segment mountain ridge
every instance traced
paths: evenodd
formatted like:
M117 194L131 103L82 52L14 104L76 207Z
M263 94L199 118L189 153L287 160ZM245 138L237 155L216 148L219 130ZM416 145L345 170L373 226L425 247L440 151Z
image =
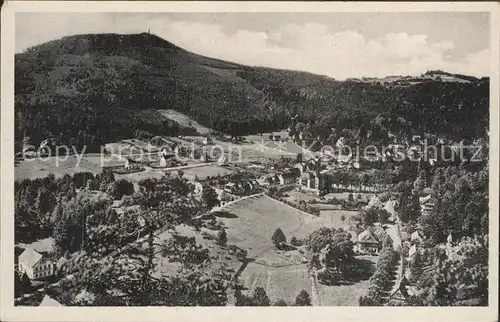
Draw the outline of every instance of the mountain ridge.
M339 81L329 77L306 72L245 65L199 55L186 50L155 35L141 33L124 35L116 34L88 34L69 36L32 47L16 55L15 74L16 114L16 139L20 140L25 135L42 138L59 132L66 141L87 135L85 142L94 140L96 147L107 141L133 136L135 129L152 134L176 135L181 130L179 126L158 114L157 110L170 108L186 114L204 126L234 135L271 131L288 127L294 115L304 122L315 122L319 116L343 121L336 127L353 128L369 124L379 113L388 116L395 127L397 117L415 121L417 131L439 132L448 135L481 135L480 127L487 125L489 79L470 79L462 83L427 78L415 84L404 80L379 84L372 82ZM60 117L51 116L55 109ZM468 119L480 119L472 124Z

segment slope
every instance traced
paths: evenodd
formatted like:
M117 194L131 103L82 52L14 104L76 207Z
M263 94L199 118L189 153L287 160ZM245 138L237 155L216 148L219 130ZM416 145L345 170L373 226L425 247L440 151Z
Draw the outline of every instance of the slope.
M355 129L367 124L380 113L388 114L394 119L403 118L423 131L451 134L479 135L484 132L488 122L488 103L489 80L471 78L470 82L443 82L433 78L416 84L368 83L353 81L337 81L331 78L303 72L244 66L194 54L156 36L144 33L127 35L109 34L91 34L66 37L35 46L15 56L16 138L19 143L25 135L39 141L56 134L63 143L91 144L96 150L103 142L133 136L137 130L152 134L175 135L182 130L179 124L161 115L158 110L171 109L187 115L204 126L235 135L273 131L290 125L290 116L296 116L304 122L316 122L319 115L338 119L340 127Z

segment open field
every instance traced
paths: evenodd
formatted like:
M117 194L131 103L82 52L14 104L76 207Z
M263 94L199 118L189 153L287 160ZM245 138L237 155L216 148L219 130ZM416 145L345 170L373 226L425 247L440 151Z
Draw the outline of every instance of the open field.
M177 122L182 126L185 127L190 127L188 126L194 127L197 131L199 133L203 135L203 134L207 134L211 132L212 131L208 128L199 124L188 116L184 114L171 109L167 109L165 110L158 110L162 115Z
M65 160L66 156L60 156L59 159L55 157L30 159L22 161L15 167L15 180L22 180L28 178L32 179L35 178L44 177L51 173L58 177L64 176L66 174L72 175L77 172L87 171L96 174L102 172L101 159L104 166L123 166L126 162L106 155L101 158L101 154L94 153L92 154L86 154L82 156L81 160L79 159L81 156L71 155Z
M236 218L220 218L228 228L228 244L234 244L248 251L248 257L268 263L275 262L282 262L283 258L275 250L271 237L275 230L279 228L283 231L289 241L290 237L305 238L314 231L322 227L348 228L348 218L358 213L357 212L343 211L328 212L323 216L316 216L308 214L287 205L265 195L258 195L247 198L243 198L231 204L226 205L223 209L236 215ZM340 218L344 214L347 220L343 223Z
M338 285L328 286L318 283L318 294L321 300L321 306L359 306L358 300L360 296L365 294L369 284L368 280L366 280L350 285Z
M234 173L231 170L221 167L210 165L206 165L208 166L199 167L187 168L182 170L184 173L184 177L190 180L194 180L195 176L196 176L201 180L203 180L210 176L211 177L213 177L219 175L223 176L228 175Z
M360 211L337 210L320 210L320 218L324 219L325 223L325 226L333 227L338 228L348 229L350 225L350 221L352 217L360 214ZM342 216L346 217L344 221L341 220Z
M213 140L215 145L223 147L224 151L232 154L230 161L249 161L263 159L273 159L282 157L296 157L297 154L296 147L294 151L289 150L288 145L294 145L294 143L286 142L281 146L277 146L274 142L264 139L263 143L261 140L251 142L237 144L229 142L225 142L217 140Z

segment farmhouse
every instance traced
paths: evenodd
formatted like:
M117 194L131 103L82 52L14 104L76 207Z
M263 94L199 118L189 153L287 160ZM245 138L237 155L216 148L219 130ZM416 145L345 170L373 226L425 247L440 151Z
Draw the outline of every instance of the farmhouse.
M18 269L21 274L25 274L31 279L36 279L48 277L54 275L54 264L53 262L31 248L26 248L26 250L19 256L18 261Z
M360 233L357 238L357 244L355 248L355 252L362 254L378 254L380 247L380 242L376 236L368 229L366 229L366 230Z

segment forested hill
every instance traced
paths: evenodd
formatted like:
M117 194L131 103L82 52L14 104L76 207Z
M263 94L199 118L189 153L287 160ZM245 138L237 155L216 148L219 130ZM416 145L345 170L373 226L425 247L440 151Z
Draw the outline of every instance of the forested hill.
M153 35L143 33L130 35L104 34L70 36L30 48L15 56L16 140L29 136L36 141L55 134L65 143L82 140L96 147L106 141L133 136L136 129L154 134L177 135L181 130L178 124L160 115L157 109L172 109L188 114L200 124L234 135L270 131L288 126L293 115L303 122L316 122L318 118L325 117L324 126L340 129L356 129L363 125L368 126L376 116L383 117L393 131L409 126L415 131L445 135L472 136L483 135L488 126L489 112L489 80L445 73L438 71L411 78L400 77L378 80L371 79L339 81L323 76L302 72L246 66L205 57L189 52Z

